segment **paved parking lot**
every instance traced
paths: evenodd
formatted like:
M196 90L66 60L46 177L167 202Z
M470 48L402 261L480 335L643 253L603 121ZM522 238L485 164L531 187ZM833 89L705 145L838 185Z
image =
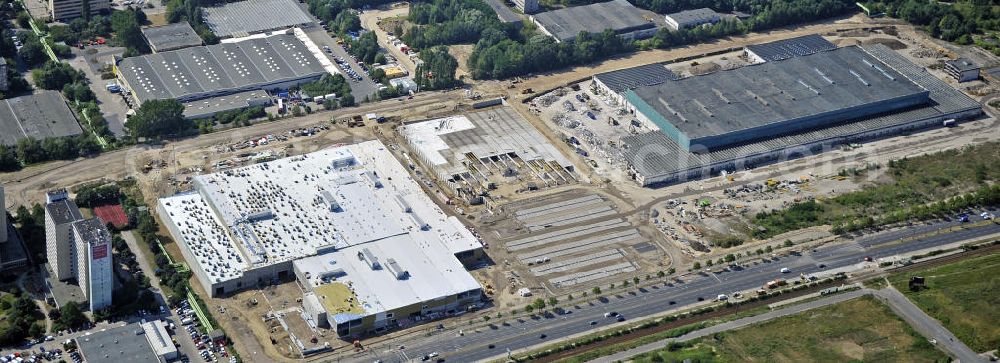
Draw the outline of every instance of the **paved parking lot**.
M333 37L320 27L313 27L302 30L308 35L310 39L320 47L328 46L332 49L332 54L326 53L335 64L337 57L343 58L349 65L362 79L359 81L353 81L348 77L353 95L357 102L361 102L365 97L374 94L377 90L377 88L371 79L344 48L336 43L336 41Z
M108 124L110 131L117 136L121 136L125 134L124 124L127 112L129 108L121 95L108 92L105 88L106 84L115 80L102 80L100 69L111 61L113 56L120 55L124 52L124 48L99 45L101 46L89 46L84 49L72 48L75 58L68 60L74 68L83 70L90 81L90 87L96 96L102 113Z

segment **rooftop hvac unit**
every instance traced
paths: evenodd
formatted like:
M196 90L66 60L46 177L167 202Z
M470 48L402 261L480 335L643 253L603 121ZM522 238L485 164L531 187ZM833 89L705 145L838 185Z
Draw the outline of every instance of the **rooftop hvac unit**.
M366 171L366 174L372 182L375 187L378 188L382 188L382 184L379 177L378 177L374 171Z
M390 258L387 261L387 269L399 280L404 280L408 278L409 274L407 270L402 269L398 263L394 259Z
M373 270L377 270L382 268L379 262L377 257L367 248L363 248L358 254L359 259L365 262Z
M403 211L407 213L411 213L412 212L412 208L409 204L403 197L404 196L396 195L395 198L396 201Z
M330 211L333 212L339 212L343 210L339 203L335 198L331 192L327 190L323 190L320 194L321 199L327 204Z
M256 221L264 220L268 219L273 218L273 212L270 210L262 210L250 214L246 216L246 219L251 222Z
M335 268L328 271L321 272L323 273L318 274L318 278L325 282L327 282L333 279L341 277L346 275L345 269L341 268Z
M348 154L344 153L345 154L340 154L333 157L331 161L331 166L336 169L345 168L354 165L355 160L353 155Z
M413 220L421 230L429 230L430 228L429 224L425 222L415 213L411 213L409 214Z

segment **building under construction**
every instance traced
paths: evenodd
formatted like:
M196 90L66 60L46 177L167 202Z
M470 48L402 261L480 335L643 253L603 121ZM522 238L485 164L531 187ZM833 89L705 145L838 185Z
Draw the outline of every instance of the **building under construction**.
M521 183L528 189L559 185L575 182L577 177L573 164L535 128L510 107L501 107L493 109L437 119L410 123L400 127L399 131L407 140L422 162L438 176L438 180L447 181L464 198L475 199L502 183L509 184Z

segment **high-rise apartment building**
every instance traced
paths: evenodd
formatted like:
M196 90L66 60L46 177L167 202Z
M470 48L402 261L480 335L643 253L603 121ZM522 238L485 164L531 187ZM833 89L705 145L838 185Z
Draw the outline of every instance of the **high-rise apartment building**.
M112 272L111 235L98 218L91 218L72 223L73 234L78 258L76 262L78 275L77 279L84 294L88 299L90 310L95 311L102 309L111 305L114 284Z
M76 263L77 259L72 228L73 223L83 218L76 204L68 198L68 193L65 189L47 192L46 199L45 212L46 242L47 260L56 279L63 281L77 278Z

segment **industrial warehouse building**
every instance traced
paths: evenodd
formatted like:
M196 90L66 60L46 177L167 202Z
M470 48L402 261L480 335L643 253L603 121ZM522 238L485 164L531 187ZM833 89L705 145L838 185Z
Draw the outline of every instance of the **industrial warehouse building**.
M478 263L483 257L482 242L455 217L446 215L424 192L380 141L371 141L194 177L195 191L160 199L157 209L199 282L214 297L295 278L308 294L303 300L315 300L325 309L309 313L315 318L325 318L317 324L333 326L342 337L373 331L381 331L412 322L455 313L481 301L481 286L462 265Z
M153 53L175 50L202 45L202 40L189 23L185 21L156 27L150 27L142 29L142 33L151 49Z
M813 34L761 44L747 45L744 49L744 56L749 61L753 63L762 63L768 61L777 61L795 57L808 55L823 51L837 49L836 45L828 41L818 34Z
M641 39L653 36L662 25L656 22L660 17L654 13L644 11L634 6L625 0L615 0L606 2L565 8L532 15L531 20L546 34L553 37L557 42L573 41L580 32L599 33L609 29L625 39Z
M946 120L971 118L983 113L979 104L883 45L853 46L692 77L648 87L640 87L626 93L629 108L643 125L656 131L622 138L624 156L633 177L643 185L669 184L821 152L840 144L882 138L942 124Z
M665 18L667 24L671 29L676 30L693 27L705 24L714 24L720 21L721 19L720 15L711 9L707 8L698 8L700 9L686 10L666 15Z
M40 140L53 137L64 137L80 135L83 131L72 111L59 91L43 90L34 94L0 100L0 144L15 146L19 140L29 138Z
M145 101L153 99L176 99L186 104L187 108L204 107L204 103L191 103L199 100L214 99L208 103L215 112L267 103L269 99L245 92L286 88L316 80L330 71L329 60L319 58L322 52L301 33L290 34L282 33L267 36L257 36L229 43L194 47L122 59L114 66L121 85L129 90L137 108ZM204 110L184 111L191 118L189 114L206 114ZM246 96L238 99L237 94Z
M203 8L203 16L205 24L220 38L240 37L298 26L303 27L312 25L314 21L294 0L247 0L226 3L222 5Z
M74 339L79 350L86 362L91 363L164 363L178 359L178 351L166 330L163 321L159 320L149 322L133 323L118 327L104 329Z
M980 75L980 66L976 65L972 60L965 58L959 58L945 62L944 70L947 73L959 82L967 82L979 79Z
M623 105L625 102L624 96L625 92L642 86L651 86L658 85L665 82L675 80L681 77L668 69L663 64L655 63L646 65L607 72L594 75L593 78L592 88L596 94L605 95L609 97L614 101L616 105Z

